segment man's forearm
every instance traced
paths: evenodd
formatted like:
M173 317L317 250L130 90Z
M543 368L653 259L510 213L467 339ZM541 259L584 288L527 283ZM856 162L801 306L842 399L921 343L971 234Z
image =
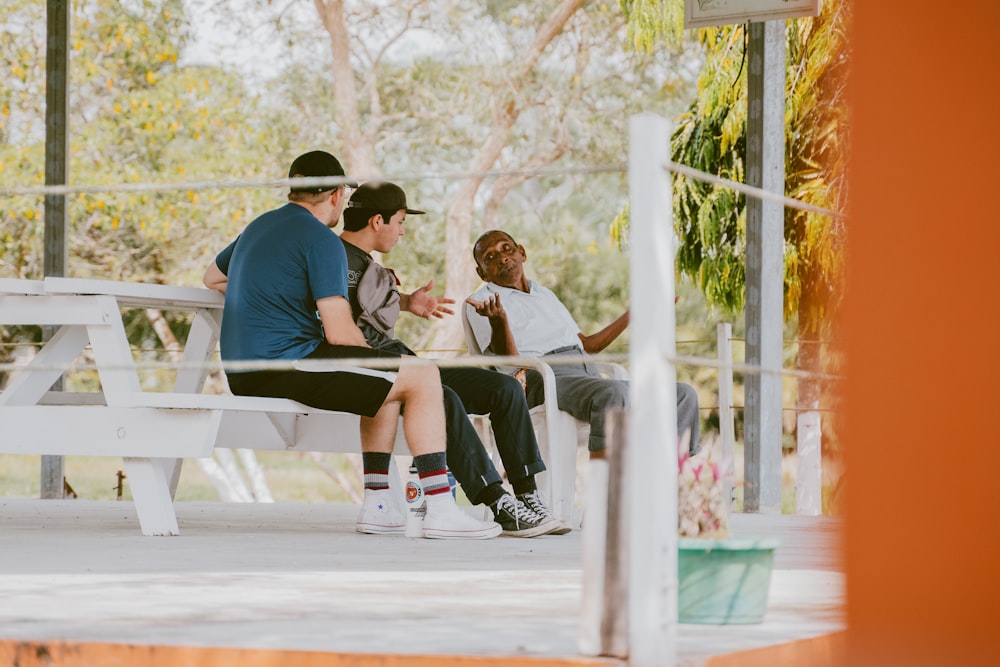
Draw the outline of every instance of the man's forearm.
M626 310L620 317L603 329L594 334L587 336L579 335L584 349L588 353L597 353L602 351L622 334L628 326L630 319L630 313Z
M506 317L495 317L489 319L491 330L491 336L489 349L493 354L501 356L515 356L519 353L512 333Z
M364 335L353 319L351 308L348 300L344 297L337 296L320 299L316 302L322 324L325 337L328 343L335 345L346 345L364 347L371 347Z
M207 287L225 294L227 285L227 275L220 270L214 260L206 270L203 276L203 284Z

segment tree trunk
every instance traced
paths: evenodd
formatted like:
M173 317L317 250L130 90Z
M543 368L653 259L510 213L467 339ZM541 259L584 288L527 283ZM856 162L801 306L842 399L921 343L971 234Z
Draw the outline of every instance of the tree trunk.
M533 70L545 49L562 30L569 19L583 4L585 0L562 0L539 30L531 46L526 50L508 82L508 91L498 108L491 131L468 167L474 175L462 182L446 213L446 238L445 247L446 277L445 286L447 295L461 302L474 289L477 280L471 256L472 218L474 200L484 180L482 173L492 168L507 143L509 131L522 111L515 101L523 83ZM313 0L330 40L335 84L334 107L347 168L350 174L363 178L377 175L374 153L374 137L363 131L357 88L352 65L350 36L345 22L343 0ZM434 324L429 347L441 350L457 350L464 347L461 320L456 316ZM381 121L374 106L368 121L368 128L379 128Z
M522 111L515 102L522 83L532 71L545 49L562 30L571 16L584 4L584 0L563 0L540 28L532 45L525 53L510 79L510 90L504 102L499 105L490 134L470 164L469 170L473 175L462 182L446 213L446 293L461 305L467 295L473 291L478 281L471 254L473 236L471 223L474 201L484 179L481 174L492 168L507 142L508 134ZM464 349L461 317L443 319L434 325L435 330L429 347L438 350Z
M329 39L333 63L332 70L334 81L333 100L336 122L340 130L339 135L341 142L345 168L349 175L367 178L377 175L374 156L374 141L362 129L357 88L351 60L350 38L344 18L344 4L342 0L313 0ZM376 128L379 124L376 119L369 122Z

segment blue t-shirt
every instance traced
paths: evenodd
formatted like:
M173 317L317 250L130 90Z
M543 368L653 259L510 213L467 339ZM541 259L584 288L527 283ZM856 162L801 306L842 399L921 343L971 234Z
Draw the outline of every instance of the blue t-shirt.
M346 253L338 236L302 206L291 203L262 215L248 225L239 237L216 256L216 265L228 277L220 340L221 356L224 361L301 359L309 355L324 338L315 301L327 297L348 295Z

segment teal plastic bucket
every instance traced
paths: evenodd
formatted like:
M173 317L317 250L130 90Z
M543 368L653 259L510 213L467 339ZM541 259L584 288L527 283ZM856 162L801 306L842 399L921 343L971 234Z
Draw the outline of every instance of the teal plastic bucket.
M724 539L680 538L678 542L678 618L680 623L711 624L748 624L761 622L766 612L774 552L780 543L775 539Z

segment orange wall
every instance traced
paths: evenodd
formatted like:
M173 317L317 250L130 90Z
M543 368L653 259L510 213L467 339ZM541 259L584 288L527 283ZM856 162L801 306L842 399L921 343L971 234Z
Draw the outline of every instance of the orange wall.
M845 550L848 578L848 652L850 665L957 666L1000 665L1000 421L1000 180L1000 3L990 0L968 2L855 0L852 33L852 154L848 291L845 326L848 369L846 418L848 463Z

